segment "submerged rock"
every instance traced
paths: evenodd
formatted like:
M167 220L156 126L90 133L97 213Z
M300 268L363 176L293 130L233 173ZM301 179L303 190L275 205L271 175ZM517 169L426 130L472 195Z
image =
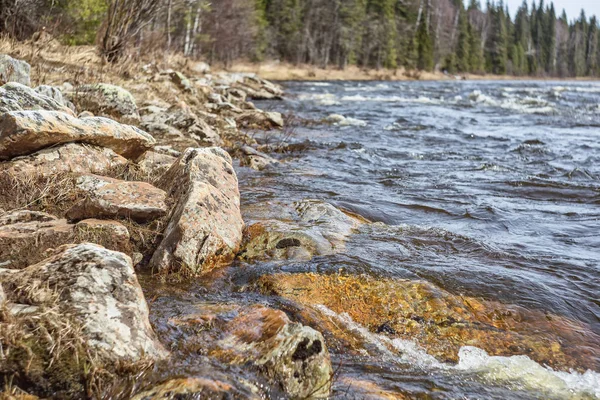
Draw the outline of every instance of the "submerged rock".
M305 200L295 203L291 206L277 205L278 218L255 223L246 230L246 242L240 256L246 260L267 258L284 259L309 259L316 255L329 255L344 250L346 238L355 232L365 220L346 214L329 203L316 200Z
M140 119L135 99L130 92L121 87L103 83L98 84L78 86L73 93L69 93L70 99L80 111L91 111L94 115L103 116L115 119L120 122L132 125L139 125Z
M49 93L47 89L41 90L41 86L34 90L34 89L19 83L8 83L0 88L0 113L12 111L37 110L42 110L59 111L74 116L73 112L62 100L62 94L58 95L61 92L55 93L52 97L48 96ZM54 97L59 97L60 100Z
M48 178L67 173L79 174L90 173L104 175L116 168L124 168L128 162L125 158L117 154L112 149L73 143L42 150L28 156L15 158L8 162L0 163L0 180L27 182L41 178Z
M332 373L330 358L323 336L312 328L296 323L291 322L284 312L260 305L244 306L233 304L199 304L197 313L186 315L170 321L184 332L189 332L192 336L186 340L186 346L193 348L200 346L204 348L207 354L229 364L240 365L253 364L271 383L280 387L291 398L325 398L329 395Z
M0 85L10 82L16 82L25 85L30 86L30 65L24 61L15 59L5 54L0 54Z
M18 211L2 217L0 225L0 263L5 267L13 269L20 269L36 263L47 257L48 251L69 243L93 242L117 251L130 252L129 233L126 227L115 221L84 220L76 224L70 224L66 220L57 218L46 213L25 211Z
M132 398L132 400L171 400L194 399L251 399L256 400L264 398L259 395L259 389L255 386L248 382L236 382L237 386L228 382L210 378L181 378L179 379L173 379L156 386L149 390L143 391Z
M67 218L74 220L79 220L87 218L130 218L138 222L148 222L159 218L167 213L166 195L164 191L144 182L125 181L96 175L85 175L77 178L76 188L84 198L70 209L67 213Z
M0 160L29 154L54 145L72 142L81 142L106 147L127 158L137 158L156 143L153 137L136 127L120 124L110 119L97 117L78 119L64 113L53 111L15 111L5 113L0 116Z
M351 322L368 329L374 337L378 335L414 341L439 360L447 362L458 362L461 346L476 346L494 355L527 355L539 363L562 369L577 368L594 368L593 348L600 346L600 337L592 333L589 327L562 317L515 306L463 296L455 296L427 282L335 274L328 275L308 273L280 274L261 276L257 284L264 293L276 294L301 305L301 314L312 324L316 324L347 348L362 353L366 350L373 356L381 356L379 352L372 353L374 346L364 342L370 338L360 334ZM582 348L587 350L581 350L582 340L588 344ZM392 353L398 350L390 348Z
M156 339L148 320L148 309L131 263L131 259L124 254L108 250L98 245L84 243L84 244L64 246L52 257L15 273L0 272L4 287L9 294L11 301L32 305L42 308L49 305L57 306L64 318L71 318L82 326L80 333L90 348L99 351L96 362L139 361L146 358L155 359L165 357L167 353Z
M279 161L249 146L242 146L241 151L243 155L240 161L240 165L247 166L251 168L259 171L275 166L279 164Z
M175 203L161 242L153 256L149 266L158 271L167 271L183 268L193 273L206 272L218 265L232 260L240 246L244 224L240 212L240 198L237 179L230 156L221 148L198 148L186 150L160 180L156 185L167 191Z

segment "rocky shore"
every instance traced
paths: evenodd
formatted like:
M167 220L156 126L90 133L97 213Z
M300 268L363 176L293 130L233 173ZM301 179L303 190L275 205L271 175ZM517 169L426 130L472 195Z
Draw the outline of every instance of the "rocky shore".
M344 252L349 237L362 230L384 230L390 228L320 200L305 199L289 204L269 202L242 211L236 169L238 165L265 172L282 162L276 153L294 147L282 141L276 145L255 140L253 131L272 131L283 136L286 120L280 113L260 110L251 101L282 99L282 88L253 74L211 73L207 65L196 65L194 75L175 70L144 67L138 76L118 82L67 81L31 87L31 67L25 62L2 54L0 58L0 358L0 399L71 398L173 399L190 398L327 398L340 391L356 393L357 398L411 398L410 394L379 387L378 383L339 371L335 356L349 354L370 361L398 354L397 340L413 340L441 365L457 364L466 346L475 346L491 355L526 355L537 362L561 370L595 368L597 339L588 326L561 317L494 302L452 294L424 281L409 281L334 270L310 271L258 268L263 261L278 266ZM571 345L588 340L589 353L581 354ZM240 283L235 276L239 270L252 270Z

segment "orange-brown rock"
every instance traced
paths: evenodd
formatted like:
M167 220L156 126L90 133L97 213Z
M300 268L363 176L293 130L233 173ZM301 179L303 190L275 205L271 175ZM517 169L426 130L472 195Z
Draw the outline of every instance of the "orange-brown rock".
M76 187L84 198L76 204L67 212L67 218L74 220L80 220L88 218L130 218L139 222L146 222L154 220L166 214L167 210L166 195L164 191L144 182L136 182L126 181L95 175L84 175L77 178Z
M79 142L106 147L127 158L135 159L155 145L154 137L135 127L121 124L107 118L95 117L78 119L62 112L52 111L15 111L5 113L0 116L0 159L8 159L18 156L27 155L51 146L73 142Z
M131 399L134 400L169 400L192 399L250 399L257 400L262 398L257 387L248 382L242 381L235 386L227 382L209 378L181 378L170 380L138 394Z
M164 174L173 164L177 158L166 154L162 154L154 151L146 151L136 162L141 172L147 176L153 178L157 178Z
M240 198L237 179L230 156L221 148L191 148L184 152L156 185L166 190L175 204L173 208L161 242L151 259L150 266L157 271L169 271L183 268L192 273L206 272L223 263L231 261L239 249L242 238L243 222L240 211Z
M458 352L461 346L475 346L483 349L492 355L526 355L540 363L563 369L573 368L596 369L594 353L600 349L600 337L585 325L562 317L520 307L463 296L455 296L427 282L389 279L376 279L364 276L324 275L308 273L304 274L278 274L260 277L258 284L263 292L276 294L308 307L303 313L308 319L329 331L347 345L362 346L361 340L322 313L319 307L324 306L338 314L346 313L352 320L374 332L415 341L429 353L442 361L458 362Z
M189 347L189 351L200 351L231 364L242 365L250 363L258 367L271 381L280 385L291 398L326 398L330 391L332 370L328 351L323 336L312 328L290 321L286 314L281 311L259 305L244 307L233 304L202 304L197 307L198 312L169 321L185 331L193 332L193 337L187 339L185 345Z

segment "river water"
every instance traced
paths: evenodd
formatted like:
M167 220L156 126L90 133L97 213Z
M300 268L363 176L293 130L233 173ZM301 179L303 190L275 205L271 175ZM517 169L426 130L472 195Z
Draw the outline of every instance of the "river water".
M253 132L260 144L295 144L290 151L275 155L282 164L260 172L237 165L244 221L249 225L268 219L286 218L280 212L281 205L307 199L321 200L370 220L347 239L342 251L302 261L282 260L240 262L193 283L163 284L141 276L156 330L175 355L155 371L155 380L176 376L238 376L264 387L271 398L285 398L252 368L230 367L189 348L195 337L171 322L214 304L263 304L286 311L292 319L307 323L289 300L255 290L253 282L280 272L358 275L376 279L422 281L457 299L479 299L503 310L516 310L530 334L554 338L574 356L573 368L539 364L523 354L518 346L493 357L466 342L455 360L435 358L415 338L390 335L391 330L361 326L348 315L316 303L313 309L359 338L365 351L353 352L328 341L335 373L331 398L510 399L600 399L600 83L576 82L450 82L283 82L287 95L285 101L258 102L256 106L294 116L284 131ZM497 334L491 325L484 324L483 334ZM428 327L428 321L417 315L414 322ZM462 321L447 320L460 328Z
M320 199L389 227L375 230L364 229L351 238L342 254L314 259L310 262L276 267L285 271L312 271L343 270L380 276L425 280L452 293L497 301L557 315L588 325L589 342L598 344L600 332L600 83L539 81L484 82L284 82L288 98L282 102L260 102L259 107L287 113L311 121L321 121L336 113L346 118L332 117L328 124L298 124L284 133L261 136L261 142L304 142L304 151L282 155L282 168L260 173L244 168L238 169L243 208L306 199ZM411 343L398 341L397 363L378 360L355 360L334 354L334 360L343 359L345 373L421 398L546 398L551 397L600 398L600 374L600 348L593 348L594 360L588 372L556 373L518 358L492 358L478 353L460 360L458 366L437 362ZM363 332L373 342L386 340L375 333ZM502 372L489 373L492 364L507 366ZM336 395L343 397L349 395L338 385ZM529 373L532 384L518 381ZM262 269L276 268L265 264Z

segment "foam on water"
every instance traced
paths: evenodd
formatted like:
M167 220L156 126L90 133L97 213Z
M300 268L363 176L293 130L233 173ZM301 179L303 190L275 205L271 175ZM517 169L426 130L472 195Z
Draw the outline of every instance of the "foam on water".
M326 93L321 94L300 94L298 97L299 100L306 101L315 101L317 104L325 106L339 105L340 104L337 98L334 94Z
M376 355L388 361L405 364L425 370L435 370L448 373L455 373L475 374L479 379L492 384L508 386L513 389L537 391L568 399L595 398L600 399L600 373L589 370L582 374L573 371L569 372L555 371L548 367L543 366L523 355L509 356L491 356L485 351L479 348L468 346L462 347L459 352L459 362L455 365L441 362L429 354L413 341L400 339L391 339L386 336L373 333L363 326L353 321L348 314L338 314L323 305L319 305L315 307L325 315L344 325L350 331L375 347L380 354Z

